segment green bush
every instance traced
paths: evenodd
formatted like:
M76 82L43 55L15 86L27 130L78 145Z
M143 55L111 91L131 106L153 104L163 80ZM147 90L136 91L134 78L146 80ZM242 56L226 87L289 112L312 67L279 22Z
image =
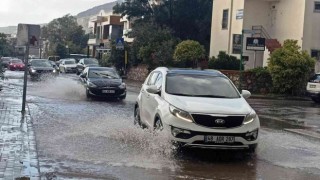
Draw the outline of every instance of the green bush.
M273 88L272 78L270 72L267 67L260 67L248 70L247 70L245 74L249 76L253 84L251 91L255 93L262 93L262 94L271 92Z
M186 65L186 66L191 64L192 67L196 67L199 60L204 58L205 56L205 50L204 48L199 42L191 40L187 40L183 41L176 46L173 57L175 61L185 63Z
M270 57L268 66L272 77L273 82L273 86L275 93L295 95L300 95L304 91L307 81L312 70L314 69L315 61L306 51L302 51L298 45L296 40L285 40L283 47L276 50L272 53Z
M226 52L220 51L217 58L213 57L209 60L208 64L208 68L212 69L229 70L239 70L240 68L240 61L237 57L226 54ZM243 70L243 66L242 64L242 68Z

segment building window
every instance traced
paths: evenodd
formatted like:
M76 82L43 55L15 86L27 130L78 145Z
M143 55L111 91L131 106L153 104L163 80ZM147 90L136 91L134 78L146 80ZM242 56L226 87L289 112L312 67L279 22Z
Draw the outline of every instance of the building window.
M320 1L315 1L314 8L314 12L320 13Z
M230 10L227 9L223 10L222 23L222 29L228 29L228 21L229 11Z
M311 50L311 57L316 58L314 59L320 60L320 50Z

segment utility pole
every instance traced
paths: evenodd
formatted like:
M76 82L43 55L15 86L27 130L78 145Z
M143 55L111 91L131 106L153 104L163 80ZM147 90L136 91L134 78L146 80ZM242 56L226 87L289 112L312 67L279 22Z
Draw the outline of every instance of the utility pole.
M24 77L23 92L22 106L22 110L21 112L24 116L25 114L26 98L27 82L28 66L29 50L29 43L26 43L25 61Z

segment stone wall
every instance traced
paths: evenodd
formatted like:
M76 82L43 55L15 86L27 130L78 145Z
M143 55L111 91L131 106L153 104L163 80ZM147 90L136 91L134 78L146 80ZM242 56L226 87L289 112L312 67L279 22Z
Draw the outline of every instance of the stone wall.
M145 81L145 80L149 73L148 69L146 65L139 65L135 67L134 66L130 68L127 74L127 79L129 80L138 81L142 82Z
M242 73L242 78L241 85L242 89L248 90L253 93L262 94L266 94L271 92L272 90L272 79L270 75L266 74L259 75L255 73L246 71L245 71L243 72ZM240 84L240 71L230 70L221 70L221 72L227 76L238 88Z
M271 77L258 75L256 73L244 71L242 75L241 87L244 89L248 90L253 93L261 94L265 94L271 92L272 86L272 82ZM135 67L131 67L127 75L127 79L130 80L136 81L143 82L148 75L149 72L146 65L140 65ZM228 77L238 88L240 84L240 71L232 70L219 70Z

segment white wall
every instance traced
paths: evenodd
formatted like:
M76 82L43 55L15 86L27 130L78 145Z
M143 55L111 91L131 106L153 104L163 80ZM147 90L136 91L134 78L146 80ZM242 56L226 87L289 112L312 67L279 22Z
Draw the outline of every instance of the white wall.
M244 9L244 20L243 25L244 29L248 30L252 30L253 25L254 26L262 26L268 31L269 31L268 27L269 13L270 2L266 1L258 0L245 0ZM255 51L247 51L245 45L246 47L246 38L248 37L252 37L252 35L250 34L245 34L244 39L243 48L244 46L244 51L243 55L249 57L249 61L245 64L245 69L249 69L263 66L264 62L264 52L262 51L256 51L256 56L254 56Z
M224 51L228 53L232 53L232 38L233 34L241 34L242 26L242 20L236 20L236 11L239 9L243 9L243 1L245 0L233 0L233 4L232 9L231 6L232 0L213 0L213 8L212 19L211 34L210 53L210 57L218 55L219 51ZM225 9L229 9L229 20L228 29L222 29L222 20L223 10ZM230 27L230 22L232 19L232 24ZM233 8L232 12L231 11Z
M269 23L269 27L267 28L271 29L270 34L272 38L276 38L282 45L285 39L293 39L298 40L299 45L302 46L303 29L304 23L305 1L307 0L279 0L279 2L271 3L270 10L270 14L273 10L276 15L274 19L272 24ZM271 7L275 5L275 8Z
M318 50L320 50L320 13L315 13L314 10L314 1L316 0L306 0L305 16L304 27L303 40L302 49L308 51L306 52L311 53L311 49ZM316 72L319 72L320 70L320 62L318 61L315 67Z

